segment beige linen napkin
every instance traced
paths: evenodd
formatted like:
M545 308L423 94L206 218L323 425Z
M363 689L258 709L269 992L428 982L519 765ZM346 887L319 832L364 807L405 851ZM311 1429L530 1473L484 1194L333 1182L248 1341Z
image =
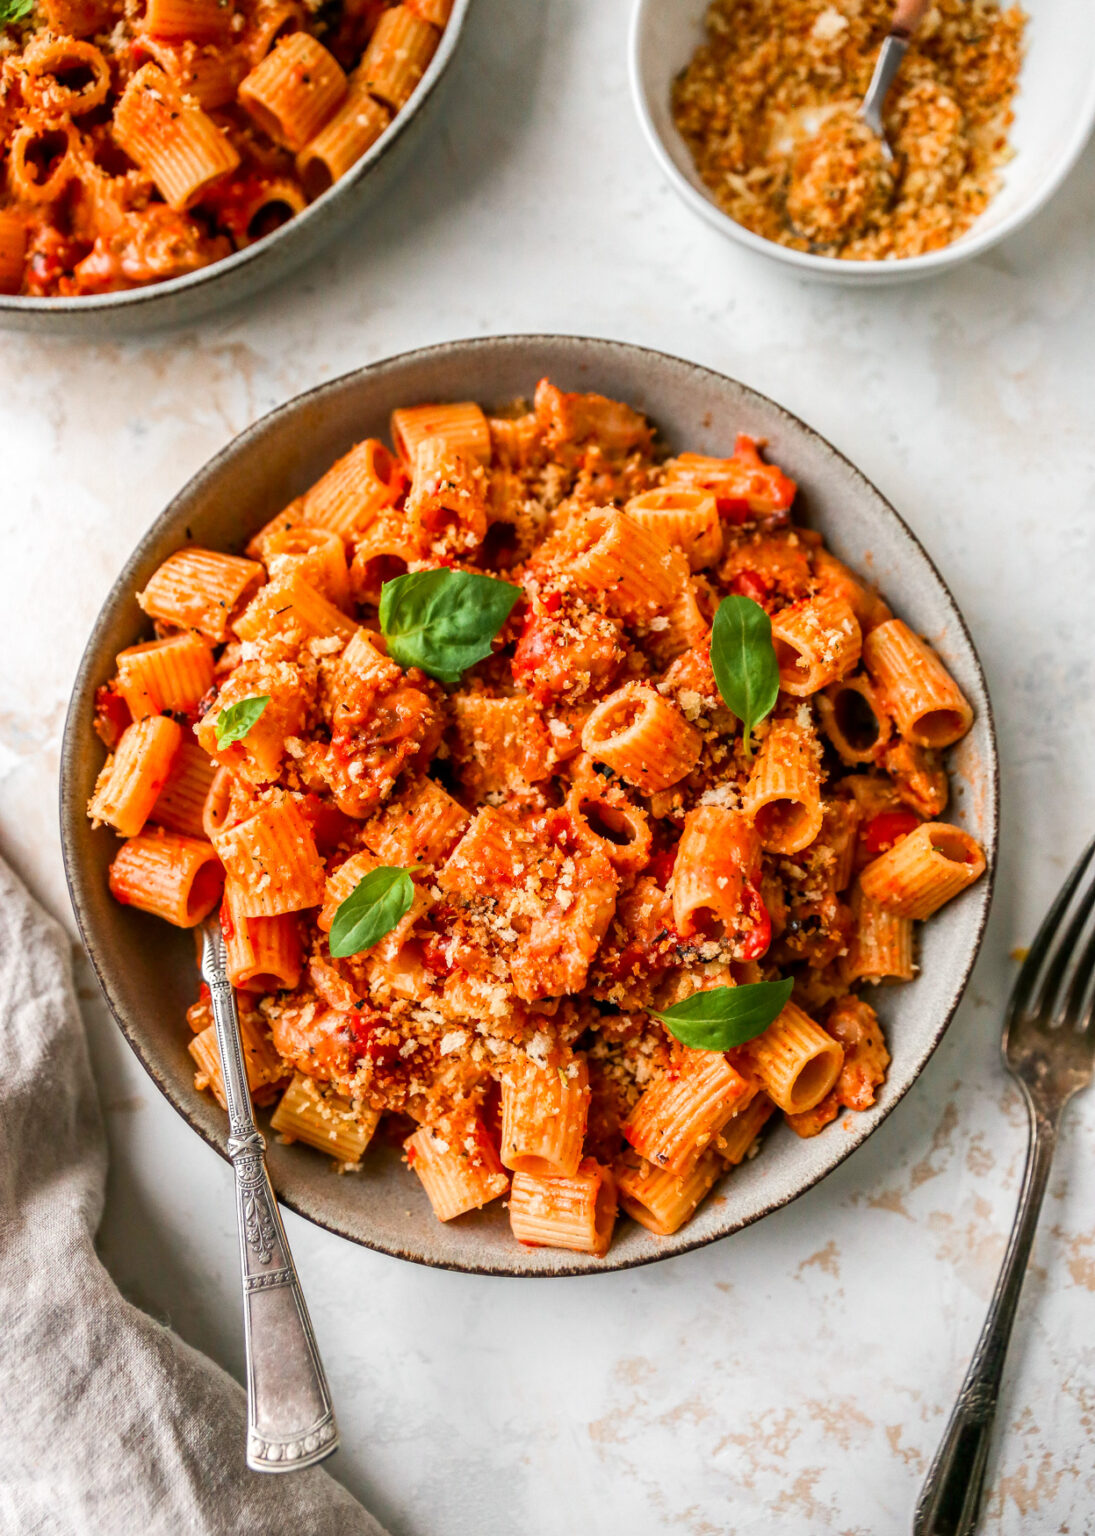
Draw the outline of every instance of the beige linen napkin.
M0 1427L0 1530L7 1536L222 1536L385 1536L377 1522L321 1468L275 1476L249 1473L244 1464L245 1406L243 1390L225 1372L122 1298L92 1246L103 1205L106 1144L73 986L67 938L0 861Z

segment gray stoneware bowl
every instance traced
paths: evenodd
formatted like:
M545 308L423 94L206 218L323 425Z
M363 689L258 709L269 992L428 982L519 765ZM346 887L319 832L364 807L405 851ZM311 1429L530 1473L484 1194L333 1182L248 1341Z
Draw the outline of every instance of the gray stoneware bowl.
M801 509L840 557L871 572L899 614L933 640L975 708L975 727L951 755L955 816L985 845L990 875L946 907L923 931L922 970L915 983L880 991L878 1000L894 1060L877 1105L804 1142L781 1125L772 1132L760 1157L736 1170L681 1233L661 1239L624 1220L606 1259L521 1247L512 1239L504 1210L496 1205L442 1226L396 1150L370 1151L360 1174L338 1178L322 1155L301 1146L269 1145L271 1172L281 1199L298 1213L367 1247L434 1266L503 1275L579 1274L635 1266L689 1250L739 1229L793 1199L837 1166L889 1114L923 1068L946 1028L969 976L986 922L997 835L997 759L989 701L973 643L949 592L916 538L874 487L826 441L779 406L738 382L679 359L626 344L556 336L517 336L454 342L395 357L317 388L273 412L234 441L188 484L157 519L125 567L99 615L79 669L66 724L61 775L61 831L70 892L81 932L109 1003L130 1044L171 1104L223 1156L227 1119L213 1102L195 1093L184 1012L199 988L192 936L112 901L105 872L117 840L108 830L92 831L83 812L105 753L92 729L94 689L113 674L115 653L146 635L146 622L133 595L189 531L197 542L235 549L361 437L386 434L390 410L400 404L471 397L493 406L531 393L543 374L570 390L597 390L646 410L672 448L726 453L738 429L768 439L772 457L801 484Z
M43 337L64 336L90 341L110 340L195 321L282 281L348 228L369 205L393 190L428 122L434 117L443 93L437 89L455 53L472 0L457 0L436 52L414 95L380 138L343 178L303 211L265 239L194 273L142 288L88 297L38 298L0 295L0 327L34 333Z

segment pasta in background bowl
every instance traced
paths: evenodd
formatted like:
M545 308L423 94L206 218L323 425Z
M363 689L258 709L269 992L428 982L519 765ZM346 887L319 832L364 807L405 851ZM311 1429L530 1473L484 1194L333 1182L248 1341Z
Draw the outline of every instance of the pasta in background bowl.
M9 168L0 201L0 325L96 338L189 321L275 282L316 252L392 182L455 49L472 0L374 0L313 16L301 0L150 0L139 12L121 19L114 0L42 0L38 9L16 8L6 31L0 27L0 87L5 108L0 130Z
M84 815L104 759L92 733L96 691L114 675L118 652L141 658L129 648L147 639L147 622L133 596L139 590L149 611L170 622L224 629L223 613L241 598L247 602L237 633L255 633L287 609L278 585L298 579L269 549L269 540L292 538L285 509L300 511L305 492L313 498L312 526L317 482L328 501L334 480L324 473L358 444L384 436L393 410L400 441L395 445L410 462L426 421L426 437L442 428L427 412L399 409L426 401L465 401L474 395L493 411L530 392L544 375L566 390L590 391L644 411L658 430L674 464L710 477L710 458L729 459L737 432L767 441L767 456L800 486L796 514L822 533L833 554L853 567L868 564L870 576L908 627L895 626L902 645L911 633L931 638L958 690L936 700L941 707L917 729L953 742L972 718L972 726L950 751L953 797L945 818L955 829L925 837L956 840L951 847L969 848L969 834L984 848L991 877L996 833L996 765L989 707L975 653L945 588L910 533L878 494L835 451L780 408L738 384L684 362L632 347L567 338L520 337L452 344L392 360L312 392L274 413L231 446L186 488L150 532L118 582L101 615L78 678L66 730L62 780L62 818L66 865L77 916L92 958L117 1017L138 1054L172 1102L207 1139L220 1148L224 1133L221 1113L210 1100L194 1095L193 1068L183 1016L195 997L191 945L186 933L172 933L148 916L112 902L107 891L107 870L118 851L117 836L105 828L90 829ZM550 1274L626 1266L663 1257L730 1232L794 1197L832 1168L869 1133L911 1084L937 1042L959 998L977 948L988 904L989 879L982 879L924 925L919 976L909 986L880 988L871 998L882 1018L892 1061L874 1106L845 1117L839 1128L802 1140L780 1125L766 1137L761 1156L740 1164L686 1225L666 1236L657 1236L630 1221L619 1224L607 1257L514 1244L509 1225L528 1241L552 1241L536 1228L542 1192L534 1165L519 1174L506 1213L499 1201L440 1226L400 1160L400 1146L371 1146L358 1172L341 1179L331 1176L328 1161L301 1145L270 1144L273 1175L280 1194L294 1209L351 1238L387 1252L433 1264L494 1273ZM599 704L581 726L595 757L612 760L624 786L642 781L642 774L611 743L633 725L635 691L644 711L663 695L617 677L605 680ZM272 582L253 592L264 568L244 558L223 564L225 608L219 618L198 616L185 606L185 582L174 579L181 567L170 559L190 538L195 549L242 551L247 544L269 562ZM322 877L304 900L325 905L319 927L330 927L335 910L379 862L363 845L357 863L332 861L325 899ZM622 815L637 802L654 812L658 827L670 826L656 819L675 814L666 796L689 765L667 762L628 794L617 793ZM253 712L255 690L221 666L219 717L210 694L204 702L206 746L214 719L226 720L225 707ZM394 573L399 552L386 546L354 560L359 599L376 601L368 585ZM274 1128L290 1131L308 1124L310 1083L307 1075L295 1080ZM632 1114L628 1134L634 1148L650 1147L651 1123L656 1136L664 1113L648 1101L657 1094L650 1087ZM726 1105L745 1089L731 1062L714 1052L686 1052L703 1069L719 1065L728 1082L710 1086ZM361 793L361 772L335 764L339 808L354 817L377 809L352 798ZM877 614L865 622L871 677L892 664L877 655L896 624ZM764 736L802 728L793 694L784 697L773 721L758 731L762 761ZM792 655L809 648L806 635L794 636L777 611L775 627L780 662L793 667ZM238 878L236 833L255 822L235 816L224 834L214 834L221 857ZM331 636L318 645L332 654L355 647L373 653L368 635L345 618L346 637ZM507 813L490 805L500 799L485 783L474 790L470 804L479 806L480 841L491 830L486 824ZM571 988L525 976L517 991L537 1009L536 1000ZM124 831L140 830L140 810L131 825L109 802L110 777L100 787L98 809ZM718 819L722 844L732 814L715 790L698 818ZM841 671L834 629L816 657L816 665ZM534 638L524 642L529 675L549 687ZM642 515L663 516L665 508L633 504L626 527L629 553L637 541L629 522ZM599 492L619 500L626 488L643 499L643 485L611 485L604 467ZM263 753L263 738L258 727L251 749L223 738L224 753ZM625 1208L638 1215L647 1190L632 1178ZM176 723L154 712L145 718L151 733L167 735ZM633 431L637 417L619 407L611 430ZM671 643L665 626L656 620L646 637L656 645ZM421 1131L412 1137L411 1160L430 1157ZM418 1166L426 1187L443 1212L445 1197ZM456 825L436 859L450 858L449 844L466 835ZM457 431L471 431L467 452L475 454L475 421L469 416ZM677 857L682 860L686 836L701 830L686 817ZM802 1033L809 1022L788 1008L786 1022ZM595 718L604 709L623 710L628 719L603 721ZM559 1072L561 1109L565 1100L573 1073ZM127 888L115 873L115 889L140 896L140 878ZM140 697L140 678L128 675L124 693ZM727 971L727 981L747 982L759 973ZM283 1063L267 1076L280 1079L279 1094L289 1080ZM248 664L236 647L228 660L244 673ZM439 684L414 681L414 673L407 681L426 695ZM583 884L593 891L600 877L591 865ZM392 479L389 463L379 460L379 480ZM786 501L780 482L768 474L767 485ZM613 526L621 512L594 514ZM458 820L465 812L450 798L447 806ZM856 715L853 699L841 705L850 720ZM593 544L602 549L605 530L598 526ZM723 498L723 513L733 517L733 499ZM387 865L410 865L413 859L390 857ZM595 1183L594 1170L584 1163L580 1174ZM612 815L608 794L599 816ZM555 392L564 412L571 397ZM509 1182L498 1171L496 1194ZM700 548L693 563L701 567L706 556ZM266 808L273 821L282 812L271 805ZM468 784L455 791L468 803ZM520 425L493 434L520 434ZM446 471L445 485L451 493L452 468ZM580 792L592 800L596 795L586 784ZM551 411L551 399L545 395L541 409ZM492 445L486 441L479 450L489 456ZM621 590L630 590L631 578L625 575ZM207 1075L215 1075L216 1061L209 1061ZM910 729L896 703L893 712ZM604 879L616 879L606 862ZM421 496L414 515L425 514ZM217 900L218 890L210 890L207 903ZM322 541L312 539L308 558ZM670 1000L660 997L656 1006L667 1008ZM354 1159L354 1147L348 1143L347 1161ZM575 550L565 555L574 569ZM734 1146L722 1153L733 1162ZM520 1096L511 1081L511 1101ZM695 866L702 875L707 856ZM505 1161L515 1163L512 1145ZM779 828L767 830L779 842ZM185 549L177 561L191 560ZM259 781L271 771L259 769ZM457 554L454 565L467 565Z

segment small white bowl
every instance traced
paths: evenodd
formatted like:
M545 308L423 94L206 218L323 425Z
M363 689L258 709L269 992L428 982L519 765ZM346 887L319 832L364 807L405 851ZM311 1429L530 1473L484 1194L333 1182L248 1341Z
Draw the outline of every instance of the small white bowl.
M630 36L630 78L636 108L649 144L668 179L690 206L717 229L745 246L823 280L848 283L883 284L932 275L980 254L1027 222L1052 196L1077 160L1095 124L1095 29L1091 24L1091 0L1021 0L1029 18L1024 59L1010 138L1016 154L1003 170L1003 186L971 229L949 246L924 255L897 260L849 261L795 250L759 237L728 216L713 202L674 123L670 105L671 84L704 39L707 0L636 0Z

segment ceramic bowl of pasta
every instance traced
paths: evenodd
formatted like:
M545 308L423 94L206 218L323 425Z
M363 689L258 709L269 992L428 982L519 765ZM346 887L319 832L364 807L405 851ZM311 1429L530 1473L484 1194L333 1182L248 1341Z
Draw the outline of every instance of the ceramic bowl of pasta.
M571 338L517 337L448 344L381 363L303 395L245 432L178 495L142 541L106 602L80 668L65 734L62 797L64 852L78 923L111 1005L136 1052L170 1100L218 1151L227 1136L215 1031L188 930L218 910L238 996L252 1093L266 1125L275 1185L289 1206L355 1241L428 1264L509 1275L574 1273L643 1264L732 1232L801 1193L857 1147L911 1085L948 1023L975 957L987 909L996 834L996 763L989 705L973 645L938 573L898 515L843 457L779 406L719 374L637 347Z
M124 8L118 0L4 0L0 34L0 149L6 151L6 175L0 194L0 325L94 338L190 320L283 278L348 224L397 175L456 47L471 0L382 0L320 9L301 0L149 0Z
M631 89L645 136L663 172L694 211L734 241L813 276L832 281L879 284L932 275L982 253L1029 220L1057 190L1075 163L1095 124L1095 45L1084 0L934 0L888 94L883 119L892 159L856 115L893 16L893 0L636 0L630 44Z

